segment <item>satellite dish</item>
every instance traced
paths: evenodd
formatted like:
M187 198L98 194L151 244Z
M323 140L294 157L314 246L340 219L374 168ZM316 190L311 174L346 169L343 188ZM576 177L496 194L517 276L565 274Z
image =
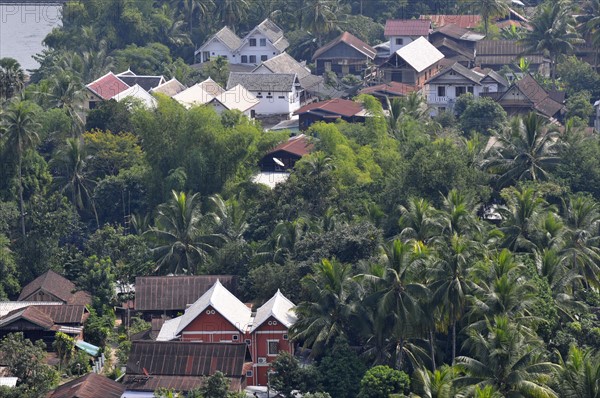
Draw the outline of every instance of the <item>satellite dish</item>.
M273 160L277 165L284 167L285 165L282 161L274 157Z

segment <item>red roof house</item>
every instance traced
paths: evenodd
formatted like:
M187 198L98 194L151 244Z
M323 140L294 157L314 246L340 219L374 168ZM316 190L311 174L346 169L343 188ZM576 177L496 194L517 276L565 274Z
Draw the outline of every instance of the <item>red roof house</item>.
M300 130L306 130L314 123L320 121L332 122L338 119L342 119L349 122L364 122L364 109L362 105L353 101L339 98L335 98L330 100L310 103L297 110L294 114L299 116L299 122Z
M313 150L314 146L306 135L300 133L300 135L292 137L288 140L278 145L271 150L263 157L259 163L260 168L263 172L274 171L284 171L292 169L294 168L296 162Z

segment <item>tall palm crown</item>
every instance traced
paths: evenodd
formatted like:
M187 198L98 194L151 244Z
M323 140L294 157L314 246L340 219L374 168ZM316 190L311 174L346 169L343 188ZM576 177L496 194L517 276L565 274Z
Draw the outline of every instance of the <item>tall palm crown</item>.
M12 58L0 58L0 100L9 99L18 93L23 89L25 80L25 74L18 61Z
M563 143L557 131L551 128L543 117L532 112L525 116L512 122L510 127L499 133L494 133L493 137L496 141L487 154L486 158L482 163L483 168L496 174L498 187L501 188L520 180L531 180L536 181L546 179L550 170L560 163L559 150Z
M566 361L561 358L560 361L562 368L559 374L558 387L561 397L568 398L600 398L600 355L594 352L590 349L581 349L576 346L572 346L569 351L568 356Z
M569 53L573 51L574 45L580 43L581 40L575 28L575 23L570 6L570 2L566 0L560 0L558 1L549 1L542 4L538 7L538 12L531 22L532 30L527 34L523 40L527 52L544 52L550 57L551 65L551 77L554 79L557 60L561 55Z
M469 2L481 16L483 20L484 26L484 31L486 35L488 34L490 18L497 16L503 16L507 14L509 10L509 6L507 0L479 0L475 2Z

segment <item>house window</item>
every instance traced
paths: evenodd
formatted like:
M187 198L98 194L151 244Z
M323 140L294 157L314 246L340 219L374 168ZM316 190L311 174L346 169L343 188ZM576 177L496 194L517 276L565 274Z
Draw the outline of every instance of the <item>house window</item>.
M263 98L262 93L263 92L258 92L256 96L258 98Z
M285 99L285 96L281 95L277 97L280 99Z
M332 65L331 61L325 61L324 65L325 69L325 71L329 72L330 70L331 72Z
M466 93L466 87L464 86L458 86L456 87L455 88L455 96L458 97Z
M249 58L250 63L254 63L255 65L256 61L256 56L254 55L250 55Z
M283 340L288 340L288 334L284 334L283 336Z
M251 344L251 339L246 339L244 340L246 345L250 346Z
M241 63L248 63L248 56L246 55L242 55L241 58Z
M277 340L267 340L268 346L268 356L277 356L279 352L279 341Z
M251 38L250 40L249 38L249 46L252 47L256 47L256 40L255 38Z
M446 95L446 87L444 86L438 86L437 89L437 93L438 97L445 97Z
M403 39L404 38L397 38L395 39L396 45L402 45L404 44Z
M238 335L232 335L232 341L238 341L239 337Z
M486 93L490 92L490 87L488 86L484 86L483 88L483 92Z
M273 96L271 92L268 92L267 95L266 99L267 98L273 98Z
M251 377L253 376L253 372L252 370L248 370L246 373L246 377Z
M342 74L345 75L349 74L350 70L348 65L342 65L341 71L342 69Z
M403 82L403 75L402 71L392 71L391 76L391 80L395 82Z
M265 38L261 38L260 41L260 45L261 47L265 47L266 45L266 40Z
M269 58L268 57L267 55L261 55L261 61L265 61Z
M208 51L203 51L202 54L202 58L203 62L206 62L210 60L210 52Z
M468 88L467 86L467 92L468 92L472 94L473 94L474 91L473 86L469 86Z

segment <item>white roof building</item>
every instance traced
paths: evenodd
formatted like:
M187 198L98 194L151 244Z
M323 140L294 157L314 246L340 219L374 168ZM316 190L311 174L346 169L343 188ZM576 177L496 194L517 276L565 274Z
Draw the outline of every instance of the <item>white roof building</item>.
M273 317L287 328L289 328L296 322L297 318L292 309L296 306L278 290L274 296L257 310L250 332L254 331L270 318Z
M444 58L444 55L424 37L419 37L419 38L396 51L396 54L404 60L414 69L419 73Z
M142 88L139 84L135 84L135 85L119 93L111 98L119 102L120 102L126 99L134 99L140 101L145 107L150 108L154 108L157 106L156 99L152 95Z

